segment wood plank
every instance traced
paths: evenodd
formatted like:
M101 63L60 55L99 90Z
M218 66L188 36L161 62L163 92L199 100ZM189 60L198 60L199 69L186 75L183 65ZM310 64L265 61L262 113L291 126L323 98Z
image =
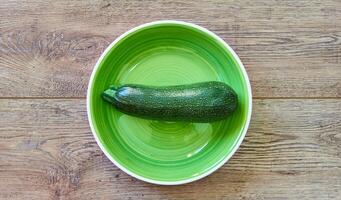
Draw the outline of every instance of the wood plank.
M147 22L163 19L177 19L196 23L210 29L219 35L237 51L245 65L250 77L255 97L341 97L341 72L340 61L341 49L340 45L341 31L341 2L336 0L327 0L322 2L317 0L289 1L253 1L249 0L237 2L213 1L150 1L81 1L77 0L63 1L42 0L24 1L11 0L2 2L0 8L0 97L84 97L86 93L87 83L94 64L105 47L118 36L132 27Z
M337 99L311 100L283 100L277 99L255 100L251 125L246 138L238 151L231 160L215 173L199 181L181 186L170 187L153 185L136 180L115 167L102 153L96 143L89 129L87 121L85 100L73 99L65 100L47 99L0 99L0 177L0 199L337 199L341 194L341 100Z

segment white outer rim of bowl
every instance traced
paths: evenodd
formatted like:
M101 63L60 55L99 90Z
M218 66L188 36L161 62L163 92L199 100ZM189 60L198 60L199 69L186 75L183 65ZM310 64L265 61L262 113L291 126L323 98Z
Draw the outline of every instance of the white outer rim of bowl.
M244 66L237 55L231 47L227 43L214 33L205 28L195 24L181 21L173 20L160 20L152 22L146 23L133 28L123 34L114 40L106 49L101 55L96 64L93 70L90 78L88 87L87 92L87 111L88 119L90 126L91 130L96 141L100 148L111 162L123 171L131 176L143 181L155 184L162 185L179 185L189 183L203 178L209 175L218 169L226 163L234 154L237 150L244 139L250 123L252 110L252 95L250 82ZM164 24L166 23L179 24L189 26L200 30L210 35L216 39L223 44L225 48L229 50L239 65L244 76L246 80L248 94L250 98L249 103L249 111L247 117L246 123L242 132L242 134L238 142L234 146L229 155L225 157L222 161L208 171L198 176L187 179L176 181L160 181L147 178L134 173L127 169L116 161L110 155L101 143L96 133L92 120L90 116L90 91L93 80L96 72L100 64L104 57L116 43L129 34L139 29L149 26L157 24Z

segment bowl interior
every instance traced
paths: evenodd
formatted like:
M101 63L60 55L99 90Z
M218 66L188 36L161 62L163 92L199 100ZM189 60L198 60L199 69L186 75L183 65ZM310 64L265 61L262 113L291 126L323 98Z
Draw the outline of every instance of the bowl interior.
M247 78L233 53L226 47L222 41L203 29L183 23L155 23L138 28L128 33L117 42L113 44L98 63L90 82L88 98L89 108L89 119L100 145L107 155L112 160L125 171L134 176L152 182L166 182L170 183L195 179L206 174L221 165L236 149L243 138L243 133L247 123L247 117L250 110L249 106L250 98ZM101 93L111 85L117 86L129 83L155 85L176 85L213 80L221 81L230 85L238 95L238 107L234 114L225 120L212 123L165 122L141 119L120 113L101 99Z

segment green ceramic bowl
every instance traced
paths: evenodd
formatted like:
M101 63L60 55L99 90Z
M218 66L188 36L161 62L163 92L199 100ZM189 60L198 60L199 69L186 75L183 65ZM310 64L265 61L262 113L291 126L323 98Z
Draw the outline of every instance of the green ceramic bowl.
M107 157L118 167L132 176L151 183L169 185L183 184L197 180L210 174L224 164L236 151L244 138L250 121L252 100L250 83L243 65L233 50L221 39L216 35L208 30L194 24L176 21L157 21L139 26L125 33L114 41L105 51L98 61L91 75L87 96L87 107L88 117L91 129L98 144ZM153 85L157 86L185 84L212 80L221 81L227 83L237 92L239 100L238 108L233 115L225 120L212 123L205 123L165 122L141 119L123 114L115 110L115 108L102 100L101 93L111 85L118 85L130 83Z

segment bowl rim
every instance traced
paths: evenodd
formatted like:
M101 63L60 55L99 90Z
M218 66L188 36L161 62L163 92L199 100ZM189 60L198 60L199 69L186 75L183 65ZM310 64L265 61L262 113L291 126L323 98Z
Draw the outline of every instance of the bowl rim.
M127 31L114 40L105 50L101 55L94 67L92 71L88 85L86 101L88 121L90 126L91 131L97 143L102 151L110 161L120 169L131 176L140 180L151 183L161 185L179 185L189 183L203 178L213 173L227 162L235 153L244 139L250 123L252 111L252 91L249 79L245 68L240 59L233 49L222 39L217 35L209 30L193 23L175 20L158 20L151 22L145 23L135 27ZM209 170L204 173L200 175L189 178L183 180L173 181L164 181L156 180L144 177L133 172L126 168L111 157L109 153L102 144L99 139L93 124L90 111L90 96L93 80L100 64L104 58L111 49L114 46L122 39L131 33L148 26L158 25L159 24L176 24L183 25L197 29L206 33L214 38L224 46L232 55L237 62L241 70L246 82L248 97L249 95L249 110L247 116L246 122L238 141L228 155L216 165Z

